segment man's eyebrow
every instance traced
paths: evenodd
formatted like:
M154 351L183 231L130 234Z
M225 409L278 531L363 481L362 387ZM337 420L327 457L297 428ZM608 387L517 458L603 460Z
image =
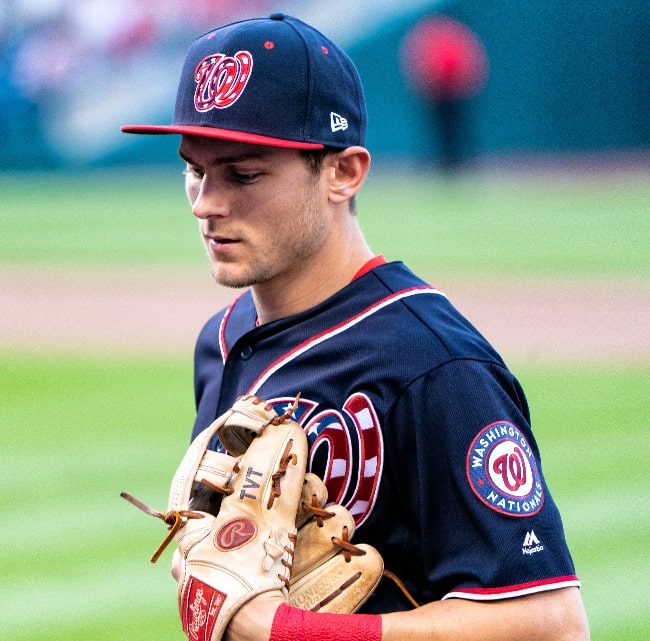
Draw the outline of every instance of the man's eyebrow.
M189 164L193 164L192 163L191 159L180 150L178 150L178 154L180 158Z
M209 164L214 165L223 165L232 164L249 160L265 160L265 156L261 152L253 151L247 151L237 155L227 156L221 156L215 157L213 161ZM180 158L189 164L196 164L189 156L179 149L178 154Z

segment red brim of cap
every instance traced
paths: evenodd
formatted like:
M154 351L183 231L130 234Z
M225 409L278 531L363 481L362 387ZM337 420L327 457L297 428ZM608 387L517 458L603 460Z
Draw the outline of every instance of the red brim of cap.
M127 125L121 127L121 132L135 134L177 134L209 138L282 148L311 150L323 149L324 145L320 143L311 143L287 140L254 134L205 126L179 125Z

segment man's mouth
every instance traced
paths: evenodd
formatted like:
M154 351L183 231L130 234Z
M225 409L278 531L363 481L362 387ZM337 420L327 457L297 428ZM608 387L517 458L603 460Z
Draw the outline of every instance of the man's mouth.
M209 245L215 250L222 250L228 247L236 244L240 242L240 240L235 238L222 236L209 236Z

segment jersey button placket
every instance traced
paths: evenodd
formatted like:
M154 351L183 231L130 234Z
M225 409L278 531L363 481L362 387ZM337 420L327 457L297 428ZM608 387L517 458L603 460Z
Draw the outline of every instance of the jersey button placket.
M253 353L253 348L249 345L242 347L240 354L241 359L245 361L251 358L251 357Z

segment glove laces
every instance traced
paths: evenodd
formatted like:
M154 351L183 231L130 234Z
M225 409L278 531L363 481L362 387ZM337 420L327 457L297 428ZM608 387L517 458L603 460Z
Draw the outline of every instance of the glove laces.
M163 520L167 526L169 531L167 535L155 551L151 558L151 563L155 563L160 557L175 535L182 526L190 519L204 518L204 514L190 510L173 510L166 513L161 512L149 507L131 495L125 492L121 492L120 496L128 501L147 514Z

